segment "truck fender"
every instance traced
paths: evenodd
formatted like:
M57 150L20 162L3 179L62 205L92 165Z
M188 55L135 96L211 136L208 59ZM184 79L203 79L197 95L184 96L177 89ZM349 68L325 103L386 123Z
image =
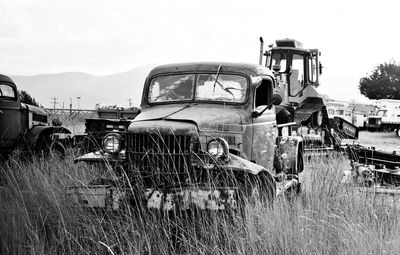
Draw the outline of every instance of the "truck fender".
M265 171L269 172L269 171L260 165L259 165L241 157L233 154L229 152L229 161L225 164L218 166L226 170L238 171L245 172L251 174L256 175L263 171Z
M38 149L37 147L40 141L46 137L48 135L60 133L65 134L71 134L71 131L64 127L56 126L36 126L31 129L25 134L25 139L27 142L30 149L34 150Z
M266 198L271 201L273 200L276 195L276 190L277 184L272 172L258 164L252 162L233 154L229 154L229 160L226 165L218 166L223 170L228 171L232 171L236 178L244 185L243 187L246 192L252 192L254 188L258 189L258 192L260 192L267 196Z
M231 171L237 176L241 176L246 175L255 177L258 181L270 185L275 191L276 187L276 182L271 171L259 165L241 157L237 156L233 154L229 154L229 160L226 165L218 166L223 170L227 171Z
M304 167L303 156L303 141L301 137L295 136L281 136L277 137L276 144L277 145L276 152L277 158L281 166L281 170L288 174L296 175L303 171Z

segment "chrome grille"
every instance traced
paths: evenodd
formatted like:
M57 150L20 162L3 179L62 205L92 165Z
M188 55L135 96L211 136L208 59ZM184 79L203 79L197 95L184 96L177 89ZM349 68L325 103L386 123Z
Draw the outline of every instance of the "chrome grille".
M136 134L128 133L127 138L127 156L131 165L136 169L154 173L155 171L162 174L173 173L183 173L188 171L191 166L190 162L191 156L191 136L175 135L143 134Z

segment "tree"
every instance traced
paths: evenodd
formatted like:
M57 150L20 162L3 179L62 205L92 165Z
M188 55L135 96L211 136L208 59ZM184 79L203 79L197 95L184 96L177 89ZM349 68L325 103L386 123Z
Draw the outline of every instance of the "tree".
M374 70L371 75L361 78L360 81L359 88L362 95L364 95L370 99L400 99L400 66L393 60L388 63L381 64L377 66Z
M30 104L31 105L40 107L38 106L40 106L38 102L30 95L27 92L23 90L22 90L20 91L19 92L19 96L22 103Z

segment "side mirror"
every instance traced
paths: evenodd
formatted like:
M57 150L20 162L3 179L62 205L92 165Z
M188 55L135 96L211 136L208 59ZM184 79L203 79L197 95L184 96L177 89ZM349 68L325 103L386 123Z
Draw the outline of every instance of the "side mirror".
M274 94L272 97L271 104L267 106L260 112L255 111L252 113L252 117L255 118L259 117L260 116L267 110L271 109L274 104L275 106L281 104L282 100L282 97L278 94Z
M274 105L280 105L282 102L282 97L278 94L274 94L272 97L271 106ZM270 106L269 108L271 108Z

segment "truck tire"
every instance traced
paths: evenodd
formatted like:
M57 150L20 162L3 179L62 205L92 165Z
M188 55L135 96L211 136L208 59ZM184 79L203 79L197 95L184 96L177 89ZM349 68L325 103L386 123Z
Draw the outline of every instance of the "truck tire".
M66 154L66 150L63 144L60 142L56 140L55 141L50 139L45 138L41 140L37 146L38 150L37 151L40 156L47 157L58 157L62 159L64 159Z
M66 154L66 150L64 146L61 142L57 141L55 141L51 144L50 149L50 155L53 156L57 156L63 159L65 158Z

